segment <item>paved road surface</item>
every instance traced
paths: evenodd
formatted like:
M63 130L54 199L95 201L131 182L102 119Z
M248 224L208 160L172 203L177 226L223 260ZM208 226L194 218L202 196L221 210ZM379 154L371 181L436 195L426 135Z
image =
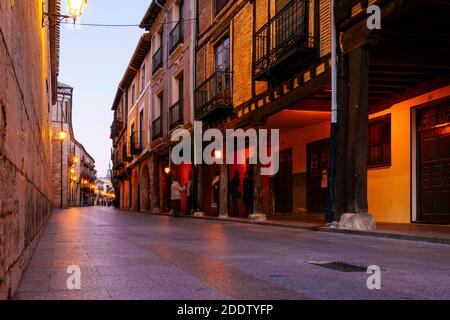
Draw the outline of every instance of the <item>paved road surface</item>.
M79 208L55 212L32 259L16 294L16 299L444 299L450 299L450 246L446 245L307 231L295 229L186 218L173 218L124 212L107 208ZM315 262L321 263L337 261L364 267L375 264L381 267L381 290L368 290L366 284L369 274L362 272L345 272L311 264ZM78 265L81 270L81 290L67 290L67 267L71 265Z

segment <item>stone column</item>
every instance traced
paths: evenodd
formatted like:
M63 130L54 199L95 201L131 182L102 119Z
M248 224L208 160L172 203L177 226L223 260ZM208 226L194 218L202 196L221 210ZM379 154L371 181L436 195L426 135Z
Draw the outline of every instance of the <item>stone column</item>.
M263 211L262 198L262 185L261 166L259 162L258 160L258 162L254 167L254 177L253 175L254 183L254 190L253 209L253 213L249 217L250 220L263 222L267 220L267 218Z
M203 211L203 204L202 200L203 196L203 165L200 164L195 166L194 170L196 170L196 189L197 193L196 194L197 199L196 200L196 208L194 208L194 216L201 217L205 216L204 212Z
M154 156L153 158L150 165L150 182L151 212L156 214L161 212L160 199L160 194L159 190L160 180L159 176L160 174L160 166L159 162Z
M340 220L339 227L343 229L360 230L372 230L376 228L376 225L372 215L368 213L367 190L368 130L368 110L369 64L369 51L366 47L361 47L349 53L349 75L350 85L349 89L348 114L347 155L346 179L347 205L346 204L347 213L343 214Z
M220 188L219 193L220 191L219 208L219 217L224 219L228 218L228 167L226 163L225 155L225 151L224 154L223 158L224 157L223 161L224 163L220 165Z

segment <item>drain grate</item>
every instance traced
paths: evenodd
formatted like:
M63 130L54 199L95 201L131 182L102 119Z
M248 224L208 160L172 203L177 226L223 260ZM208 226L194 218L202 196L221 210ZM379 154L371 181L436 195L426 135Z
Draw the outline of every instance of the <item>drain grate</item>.
M329 269L331 269L343 272L367 272L367 267L363 267L346 263L342 262L310 262L310 264Z

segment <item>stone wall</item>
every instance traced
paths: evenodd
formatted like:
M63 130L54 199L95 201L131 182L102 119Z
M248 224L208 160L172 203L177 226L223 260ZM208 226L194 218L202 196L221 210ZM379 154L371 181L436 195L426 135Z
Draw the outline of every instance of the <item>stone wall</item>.
M0 299L11 298L19 283L23 272L39 239L41 232L51 214L51 131L49 124L49 118L51 82L48 63L47 28L40 28L42 1L8 1L0 1L0 177Z

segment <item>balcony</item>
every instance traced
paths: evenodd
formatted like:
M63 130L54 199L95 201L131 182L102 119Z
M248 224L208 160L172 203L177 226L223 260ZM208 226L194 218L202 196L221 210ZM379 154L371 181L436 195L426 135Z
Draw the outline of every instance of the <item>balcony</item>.
M130 150L132 155L137 155L141 153L143 149L142 142L143 132L141 131L136 131L132 133L130 137Z
M169 40L170 54L172 54L179 45L184 42L183 27L183 20L180 19L169 34Z
M163 120L162 116L160 116L152 122L152 141L155 141L163 137Z
M152 71L154 75L159 69L161 69L163 66L163 46L160 46L153 56L153 67Z
M183 125L183 100L180 100L172 106L170 107L169 112L169 126L170 130L172 130L181 125Z
M307 1L303 0L293 0L288 4L269 20L267 24L257 31L254 36L255 59L254 66L254 79L261 81L280 78L283 80L292 76L287 70L294 72L298 71L314 58L316 52L314 38L308 35L307 30L307 16L308 14Z
M227 71L217 71L196 89L195 94L195 115L197 120L202 120L209 121L218 119L232 112L233 108L232 99L232 73Z
M111 139L112 139L117 136L124 126L124 121L123 123L122 117L115 114L115 116L113 122L111 126Z
M131 158L128 154L128 146L125 142L125 144L123 144L122 149L122 161L125 162L129 161Z

